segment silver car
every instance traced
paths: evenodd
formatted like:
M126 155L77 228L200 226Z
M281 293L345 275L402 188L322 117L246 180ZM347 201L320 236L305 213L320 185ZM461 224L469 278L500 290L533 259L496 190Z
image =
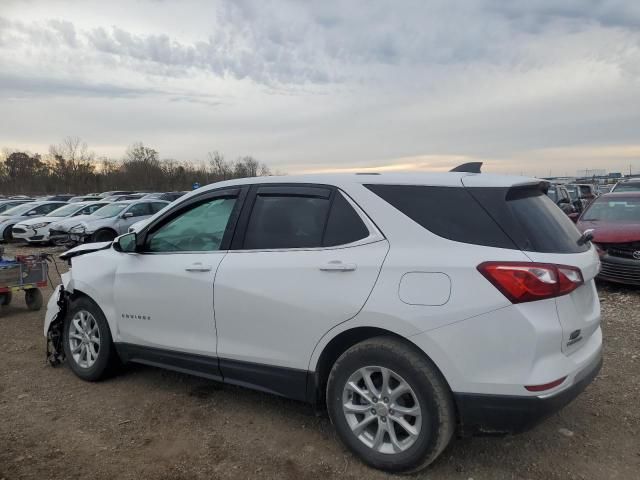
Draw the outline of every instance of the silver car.
M92 215L76 217L56 224L52 224L50 228L50 237L59 240L64 235L68 237L68 242L73 244L84 243L110 241L120 234L126 233L131 225L141 220L148 218L164 208L169 202L157 200L134 200L132 201L121 201L112 203L97 210Z
M35 201L16 206L5 211L0 216L0 231L3 241L8 242L13 239L12 233L12 229L15 224L20 222L29 218L44 216L62 206L68 203L61 201Z

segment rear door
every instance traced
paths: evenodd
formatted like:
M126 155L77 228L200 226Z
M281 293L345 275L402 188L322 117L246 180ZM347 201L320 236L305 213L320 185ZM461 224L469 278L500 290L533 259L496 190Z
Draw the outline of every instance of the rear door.
M244 384L297 398L303 398L309 359L314 347L322 336L333 327L355 316L363 306L374 285L388 249L388 243L357 207L339 190L326 186L268 185L253 187L247 201L247 207L242 213L232 248L222 261L217 273L214 290L216 326L218 334L218 353L221 371L227 382Z
M561 348L567 355L581 348L598 328L600 321L600 307L594 280L600 269L599 258L594 247L590 244L582 245L578 241L581 235L573 222L544 195L539 184L524 185L508 188L475 188L474 184L479 180L473 177L464 177L463 181L468 190L482 205L506 233L531 261L579 267L585 283L567 295L556 297L556 309L563 333Z

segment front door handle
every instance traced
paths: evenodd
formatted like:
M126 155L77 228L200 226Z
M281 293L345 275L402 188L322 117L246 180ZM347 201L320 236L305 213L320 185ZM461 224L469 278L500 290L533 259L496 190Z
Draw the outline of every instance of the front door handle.
M356 264L348 263L344 263L340 261L332 261L325 264L320 267L320 271L343 271L341 272L355 271L357 267Z
M204 264L197 262L199 263L194 263L184 269L187 271L190 272L207 272L212 270L212 266L210 265L202 265Z

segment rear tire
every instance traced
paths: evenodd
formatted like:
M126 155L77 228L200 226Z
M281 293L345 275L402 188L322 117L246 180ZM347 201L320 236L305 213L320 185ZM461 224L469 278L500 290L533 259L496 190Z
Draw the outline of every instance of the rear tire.
M80 378L87 381L98 381L111 375L120 363L105 316L97 304L87 297L80 297L71 301L63 327L63 343L65 355L71 369Z
M328 413L341 441L355 454L370 466L390 472L414 472L425 468L448 446L455 429L455 410L451 392L444 378L437 368L420 350L398 339L387 337L376 337L351 346L336 362L330 372L327 388L327 401Z
M0 306L9 306L12 300L12 292L10 291L6 291L8 292L0 293Z
M31 289L25 290L25 301L28 309L34 311L38 311L42 308L43 302L43 297L41 291L37 288L33 288Z

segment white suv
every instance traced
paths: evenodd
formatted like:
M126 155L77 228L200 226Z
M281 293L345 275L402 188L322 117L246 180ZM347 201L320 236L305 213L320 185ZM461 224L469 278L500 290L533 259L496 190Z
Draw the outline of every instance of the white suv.
M571 401L593 380L601 365L600 309L594 279L600 267L597 252L544 193L547 184L529 178L458 172L439 174L362 174L253 178L217 183L190 193L153 217L140 231L121 235L115 242L80 246L64 254L73 266L50 301L44 329L52 362L66 357L73 371L84 380L100 380L124 360L172 369L301 400L326 409L343 443L368 464L389 471L415 471L429 464L443 451L454 435L514 433L525 430Z

